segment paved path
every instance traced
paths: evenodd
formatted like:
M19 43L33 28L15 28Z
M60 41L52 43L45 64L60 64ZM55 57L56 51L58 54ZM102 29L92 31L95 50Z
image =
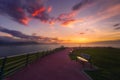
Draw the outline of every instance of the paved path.
M5 80L90 80L89 77L84 74L82 70L82 66L79 64L75 62L70 60L69 56L68 56L70 49L66 49L61 51L60 51L54 54L48 56L35 62L34 63L29 65L22 70L18 72L12 76Z

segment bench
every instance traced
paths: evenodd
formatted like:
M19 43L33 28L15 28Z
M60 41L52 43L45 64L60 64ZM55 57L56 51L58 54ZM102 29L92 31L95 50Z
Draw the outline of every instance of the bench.
M80 56L76 56L79 57L77 58L84 61L88 61L92 58L91 57L89 54L81 53ZM81 57L81 58L80 59L80 57Z
M81 63L84 68L85 66L85 64L88 63L91 65L91 56L87 54L83 53L81 53L80 56L77 56L77 62Z

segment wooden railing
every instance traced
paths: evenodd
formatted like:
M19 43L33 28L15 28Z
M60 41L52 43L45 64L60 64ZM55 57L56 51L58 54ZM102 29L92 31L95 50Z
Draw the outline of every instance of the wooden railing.
M11 75L16 72L16 71L21 69L21 68L26 66L30 63L40 58L42 58L50 54L60 50L65 48L57 48L55 49L50 51L38 52L34 52L25 54L12 56L4 57L0 58L0 80L2 80L7 77Z
M28 65L30 63L38 59L39 58L44 56L47 52L39 52L37 53L33 53L18 55L14 56L2 57L0 60L0 80L1 80L5 77L9 76L10 75L19 69L23 67Z

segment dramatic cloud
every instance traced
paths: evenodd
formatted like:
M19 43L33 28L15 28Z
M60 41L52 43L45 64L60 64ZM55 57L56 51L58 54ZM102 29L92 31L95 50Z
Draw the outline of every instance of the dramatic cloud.
M64 13L64 12L59 15L58 17L50 16L49 14L52 10L52 6L45 6L44 0L0 0L0 14L6 14L6 15L11 17L12 19L13 20L23 24L26 25L30 22L33 18L38 19L42 22L50 24L52 24L52 25L56 23L57 22L61 24L63 26L71 26L69 25L75 26L72 24L82 22L74 17L78 15L79 11L82 8L88 5L90 5L95 2L101 2L105 0L80 0L80 2L75 4L75 5L71 7L71 11L69 12ZM106 19L119 14L120 6L120 5L117 5L113 6L109 8L104 11L100 12L93 16L95 16L94 18L96 19L92 19L90 22L92 23ZM102 17L97 17L100 16Z
M19 38L28 39L35 39L36 38L39 39L41 37L38 38L38 37L26 35L18 31L6 29L7 28L0 27L0 31L6 33L10 34L11 35Z
M14 30L10 30L2 27L0 27L0 32L2 32L12 35L13 37L17 37L17 38L26 40L31 41L36 41L42 43L40 42L45 43L56 43L62 41L57 38L52 38L40 36L36 36L36 33L35 33L31 35L27 35L22 33L22 32Z
M24 23L25 20L27 20L27 18L25 14L24 9L22 7L21 1L19 0L0 0L0 13L5 13L11 16L12 17L14 18L12 19L19 21L20 23Z
M62 26L67 26L65 27L74 26L73 24L81 22L81 20L75 19L75 15L76 17L77 15L78 14L80 9L88 4L90 4L94 2L94 0L81 0L80 3L77 4L72 7L71 12L67 13L63 13L58 16L58 20L62 22Z
M50 6L49 5L47 12L51 12L52 11L52 7Z
M69 19L70 19L76 16L77 12L75 11L73 11L69 13L63 13L58 16L58 19L62 20Z
M120 27L116 27L115 30L120 30Z
M65 20L62 24L62 26L69 27L73 27L73 24L80 22L84 22L84 19L67 19L69 20Z
M114 25L113 24L114 30L120 30L120 24L118 23Z
M6 14L10 16L11 16L12 19L19 22L20 23L24 24L28 24L31 18L36 18L41 20L42 21L50 22L49 21L49 17L50 19L48 12L50 12L52 9L52 7L48 7L48 9L44 6L44 2L41 0L0 0L0 14Z
M76 20L72 19L71 20L67 20L61 24L64 26L70 25L69 26L76 22Z
M89 17L87 18L89 19L86 19L88 23L89 24L93 24L97 22L98 22L111 18L115 16L120 15L119 9L120 11L120 5L118 4L114 5L113 5L109 7L105 10L97 12L96 14L92 15ZM99 16L99 17L98 18L98 16Z
M120 26L120 24L118 23L112 26L114 26L115 27Z
M16 39L15 39L11 37L5 36L0 36L0 43L3 42L16 42L20 40Z
M72 10L78 10L87 4L90 3L90 0L81 0L79 3L73 6Z
M32 16L37 16L45 11L45 7L40 7L40 9L36 10L32 13Z
M71 12L67 13L63 13L61 14L56 18L50 16L49 14L52 10L52 6L45 7L47 6L44 5L44 1L42 0L0 0L0 14L5 14L9 15L12 19L12 20L16 21L25 25L27 25L32 18L38 19L43 22L46 23L52 24L52 25L56 23L57 22L63 23L61 24L64 25L64 26L68 24L68 25L72 23L76 23L78 21L79 23L79 21L74 19L74 18L77 14L77 11L83 6L93 1L89 0L81 0L79 4L74 5L71 10ZM72 20L73 19L75 20Z

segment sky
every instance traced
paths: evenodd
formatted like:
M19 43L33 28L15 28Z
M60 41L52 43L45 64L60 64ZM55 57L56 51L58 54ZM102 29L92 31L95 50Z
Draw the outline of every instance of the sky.
M42 43L49 43L53 42L58 43L83 43L94 42L103 41L120 40L120 0L0 0L0 39L10 41L36 41Z

